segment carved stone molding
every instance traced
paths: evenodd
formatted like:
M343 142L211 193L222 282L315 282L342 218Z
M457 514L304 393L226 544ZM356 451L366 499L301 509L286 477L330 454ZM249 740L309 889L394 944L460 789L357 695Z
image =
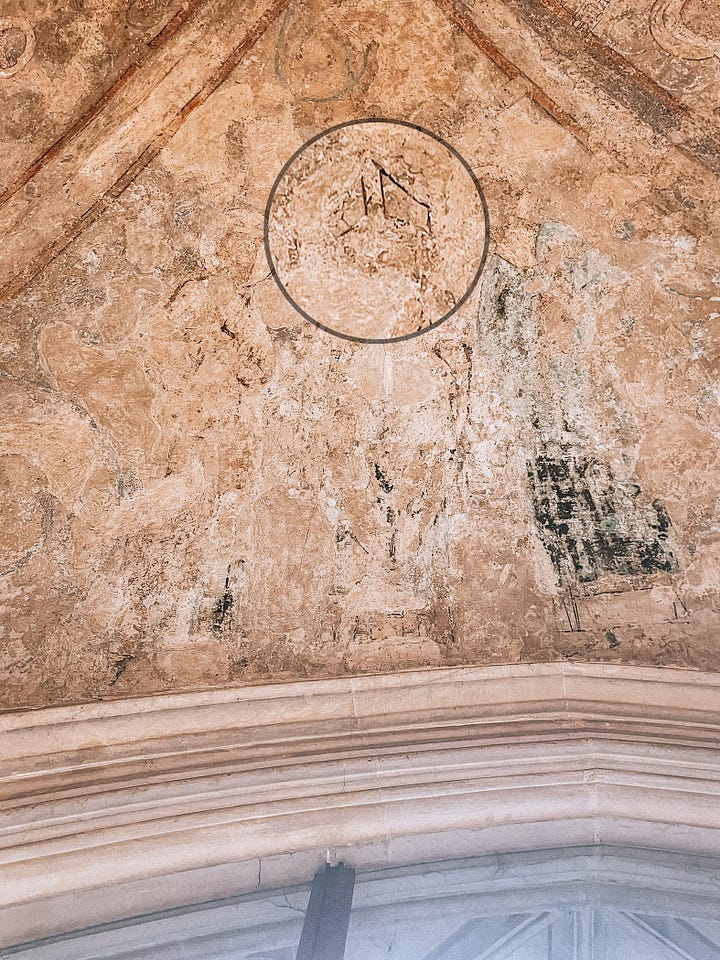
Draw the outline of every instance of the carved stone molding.
M364 678L292 683L100 703L0 716L3 756L0 767L2 943L6 945L123 917L307 880L328 850L362 869L555 846L628 845L720 855L719 793L720 677L689 671L564 663L422 671Z

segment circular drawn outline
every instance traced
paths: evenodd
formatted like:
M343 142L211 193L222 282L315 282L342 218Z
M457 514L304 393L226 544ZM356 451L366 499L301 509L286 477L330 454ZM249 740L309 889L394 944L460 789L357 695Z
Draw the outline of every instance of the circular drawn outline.
M308 321L318 328L339 338L354 342L369 344L387 344L404 342L431 331L448 319L465 303L476 287L486 263L489 249L490 225L488 205L477 177L471 167L458 151L443 139L425 128L412 122L382 117L369 117L344 122L326 129L313 137L296 150L283 166L274 183L269 195L264 214L264 244L266 256L272 276L289 304ZM320 139L340 129L367 123L383 123L410 128L428 136L440 144L461 163L471 179L482 205L485 229L483 249L479 265L466 291L448 312L427 327L398 337L376 338L367 338L339 332L315 319L295 301L278 276L270 249L269 226L272 205L281 181L290 167L302 153Z
M0 69L0 79L6 79L11 78L24 68L33 56L35 48L35 33L30 23L23 18L17 17L8 18L4 17L0 19L0 30L6 30L14 27L22 31L25 35L26 44L24 49L16 63L7 68Z

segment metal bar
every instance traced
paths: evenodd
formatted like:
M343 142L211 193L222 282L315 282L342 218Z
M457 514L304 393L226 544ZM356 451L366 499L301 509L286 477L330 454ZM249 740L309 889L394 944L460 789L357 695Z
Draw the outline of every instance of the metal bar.
M662 918L626 913L627 917L650 936L667 946L684 960L716 960L720 954L718 944L710 940L686 921L672 918Z
M316 873L312 885L310 897L296 957L296 960L343 960L351 909L355 875L354 869L340 864L336 866L327 865Z
M614 921L616 929L616 936L624 926L627 938L621 941L623 953L632 956L633 946L638 940L645 943L652 940L654 957L660 960L693 960L693 958L682 952L673 944L658 935L656 931L649 930L632 914L620 910L614 917Z
M594 960L595 956L594 936L595 932L594 912L591 908L585 907L578 909L575 913L575 933L574 956L577 960Z
M548 927L547 960L577 960L576 949L576 926L574 912L564 912Z
M495 943L517 928L519 922L527 919L526 914L519 917L482 918L467 921L424 956L421 960L477 960L478 956L490 945Z
M540 934L554 920L554 914L547 912L538 915L520 914L507 917L487 917L468 921L424 956L421 960L508 960L522 944Z
M484 952L478 954L478 960L511 960L520 948L537 937L552 924L556 917L555 913L548 911L531 917L520 923L506 935L486 948Z

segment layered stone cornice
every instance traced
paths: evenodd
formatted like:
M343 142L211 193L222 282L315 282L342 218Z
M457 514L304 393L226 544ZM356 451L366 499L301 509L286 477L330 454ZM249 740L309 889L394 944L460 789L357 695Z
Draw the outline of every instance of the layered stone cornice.
M0 716L3 748L0 785L3 819L0 835L4 944L130 915L305 880L328 853L365 868L565 845L617 844L720 855L719 783L720 677L688 671L568 663L408 672L395 675L282 684L98 703Z

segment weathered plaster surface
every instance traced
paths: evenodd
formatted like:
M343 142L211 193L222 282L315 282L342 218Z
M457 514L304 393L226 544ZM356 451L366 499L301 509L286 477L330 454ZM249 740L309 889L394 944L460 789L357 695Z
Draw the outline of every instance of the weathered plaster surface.
M20 5L8 14L27 21L35 32L34 56L1 83L4 148L0 163L2 254L0 625L2 704L19 706L284 678L394 670L411 666L568 658L717 668L719 644L720 284L717 38L689 0L684 29L650 4L492 0L460 8L449 1L217 3L180 7L142 4L142 25L112 2L53 11ZM486 193L491 219L491 254L478 288L453 318L418 339L388 346L349 343L320 331L293 310L269 274L262 241L264 204L281 166L302 143L329 126L368 115L407 119L443 136L470 162ZM14 57L15 34L0 42L0 61ZM130 62L137 64L122 86L110 89Z
M268 202L265 233L266 250L273 275L291 303L309 320L328 332L363 342L397 342L429 331L461 306L478 280L487 255L489 240L488 214L482 190L464 161L451 147L423 129L394 121L374 120L332 128L301 148L279 175Z
M185 5L180 0L9 0L3 0L0 22L0 139L4 151L0 177L0 196L18 186L29 168L92 110L95 104L116 85L124 84L148 54L156 37ZM11 76L15 82L1 82Z

